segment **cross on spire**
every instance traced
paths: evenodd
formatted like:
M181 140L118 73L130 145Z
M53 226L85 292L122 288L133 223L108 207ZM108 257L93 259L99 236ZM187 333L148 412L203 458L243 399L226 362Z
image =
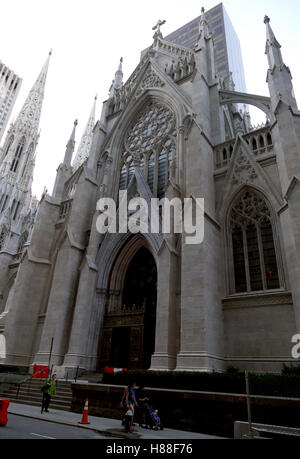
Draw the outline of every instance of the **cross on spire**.
M160 21L162 20L158 20L156 24L152 29L152 30L156 30L154 37L155 39L158 36L162 37L162 32L161 34L160 27L167 22L165 21L167 20Z
M158 20L158 21L154 27L153 26L152 30L156 30L157 28L157 32L160 33L160 27L167 22L165 21L167 20L160 21L162 20Z

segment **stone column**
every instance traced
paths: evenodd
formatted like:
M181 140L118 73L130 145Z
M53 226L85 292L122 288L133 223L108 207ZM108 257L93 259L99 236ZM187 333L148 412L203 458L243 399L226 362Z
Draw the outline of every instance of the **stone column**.
M96 227L96 222L100 211L95 211L93 218L89 243L83 266L80 275L77 294L69 343L68 351L64 360L64 366L72 371L79 366L81 369L86 368L91 365L91 361L95 363L95 356L89 355L89 350L95 352L95 347L99 344L89 342L92 335L96 341L99 332L95 332L95 327L101 327L101 319L95 324L90 321L92 317L100 319L97 312L99 306L96 291L98 267L95 265L99 246L104 235L99 234ZM102 183L100 186L100 198L106 195L108 186L111 166L111 160L109 157L104 170Z
M46 197L39 206L36 222L31 239L31 243L23 260L20 265L14 286L10 296L10 308L6 317L5 334L7 346L7 353L6 364L26 366L30 365L32 361L32 354L36 339L36 333L39 315L42 311L46 286L51 267L51 251L55 229L54 223L58 220L59 206Z
M201 122L201 118L192 128L186 146L185 164L186 170L186 197L204 198L204 241L200 244L190 245L185 242L186 234L182 235L181 250L181 307L180 314L181 320L180 351L177 357L176 371L200 371L222 370L223 366L222 354L223 332L223 320L220 287L220 279L222 275L220 271L220 228L214 219L215 211L215 197L213 171L214 171L213 152L210 144L199 127Z
M5 251L1 251L0 256L0 315L6 309L5 306L5 302L7 299L7 288L10 275L9 265L13 262L14 256L10 253Z
M176 367L176 360L178 351L179 329L178 304L176 294L180 287L178 283L180 278L178 271L178 259L180 255L177 251L178 234L174 233L174 213L170 211L170 234L164 234L164 240L161 248L158 254L157 279L157 302L156 325L155 351L151 361L151 369L162 370L174 370ZM174 188L170 181L165 193L165 197L171 201L176 198L180 203L178 189ZM170 176L174 180L175 170L175 160L173 159L170 169Z
M88 370L97 370L99 360L101 356L100 355L99 348L103 331L103 327L105 310L106 303L107 293L106 289L96 289L94 296L93 302L92 313L90 319L89 336L87 350L87 361L86 365Z
M47 312L41 339L39 350L35 357L35 363L44 364L48 363L49 354L52 337L53 339L53 344L51 364L60 366L63 362L64 356L67 351L68 341L72 319L74 303L79 273L79 268L82 257L82 250L76 247L73 247L67 237L58 253L53 278L52 285L49 297ZM63 374L58 374L58 376L63 376ZM54 370L59 373L58 369Z
M218 228L206 218L205 223L205 236L202 245L185 245L183 234L182 249L181 282L181 326L180 351L177 357L177 371L210 371L223 369L222 352L222 340L223 336L222 327L223 318L219 284L220 274L220 236Z
M288 272L288 279L292 293L296 325L298 333L300 332L300 285L299 281L300 277L300 225L299 221L300 211L300 126L298 117L292 114L289 108L283 102L279 107L276 114L277 122L272 128L272 137L277 159L279 174L283 196L286 200L288 205L279 212L283 240Z
M94 303L95 290L97 278L98 269L86 256L84 262L81 272L73 318L68 349L68 351L64 359L64 367L68 369L68 375L79 366L81 370L87 368L88 346L91 329L91 317L94 316L93 312L93 307L97 307Z
M177 336L178 326L176 318L176 292L177 284L176 280L177 256L165 242L159 254L157 278L158 278L157 289L157 302L156 325L155 351L151 361L151 370L172 370L176 368L177 340Z

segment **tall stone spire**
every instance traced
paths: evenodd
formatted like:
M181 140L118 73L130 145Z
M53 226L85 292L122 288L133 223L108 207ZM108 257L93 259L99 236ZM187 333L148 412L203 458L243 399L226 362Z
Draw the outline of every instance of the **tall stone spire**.
M78 124L78 120L76 119L74 122L73 130L66 146L66 149L63 164L69 167L71 164L73 154L75 147L75 138L76 128Z
M78 169L88 157L92 143L93 129L95 125L95 116L97 96L95 96L93 105L88 121L80 142L75 158L73 162L73 169L74 171Z
M208 80L215 79L215 64L214 51L213 36L210 31L208 22L206 16L205 10L202 6L200 19L199 24L199 33L197 41L195 45L194 50L196 54L196 65L198 69L204 76Z
M1 152L0 161L0 232L5 231L7 235L4 242L0 243L2 250L6 250L10 253L14 253L19 250L20 244L29 233L31 229L33 214L30 209L30 204L32 201L31 189L33 180L33 175L35 164L36 150L40 133L39 126L47 76L51 51L50 51L45 63L29 93L21 110L14 122L10 126ZM0 270L2 262L0 258Z
M195 47L195 51L196 51L202 47L204 43L204 41L209 39L212 35L210 31L208 22L206 16L204 7L202 7L201 12L202 13L200 17L199 24L199 33L197 41Z
M30 134L32 136L37 136L38 134L41 112L44 95L45 85L48 71L49 63L52 51L50 51L45 63L40 72L37 79L30 92L16 120L14 124L15 128L22 131L22 133Z
M123 84L123 72L122 67L123 61L123 57L121 57L120 60L119 66L117 71L115 75L115 87L116 89L120 89Z
M123 85L123 71L122 69L123 59L121 56L118 69L115 74L115 78L113 79L112 84L109 91L109 98L112 98L114 95L116 90L119 90Z
M270 25L270 19L267 15L266 17L265 15L264 22L266 25L266 33L267 37L266 44L266 49L265 53L267 54L270 69L274 69L274 66L279 66L283 65L283 61L281 51L281 46L277 40Z
M265 15L264 22L266 25L266 48L265 52L268 58L269 69L268 70L267 80L274 111L278 103L281 100L288 104L293 110L298 110L296 100L294 94L292 82L292 76L289 68L285 64L282 57L281 46L275 36L270 24L270 18Z
M37 145L39 137L39 127L44 96L46 79L48 71L50 57L53 52L50 51L46 61L41 70L34 85L30 91L20 112L17 117L8 130L2 151L0 162L0 179L10 172L14 174L14 181L17 182L22 178L23 184L27 171L31 174L26 182L28 190L31 185L33 169L32 167L27 168L35 158Z
M77 118L74 122L73 130L67 144L63 162L58 167L55 181L52 194L55 199L61 200L63 196L64 187L66 182L71 176L73 171L71 166L72 156L74 151L75 145L75 136L76 128L78 123Z

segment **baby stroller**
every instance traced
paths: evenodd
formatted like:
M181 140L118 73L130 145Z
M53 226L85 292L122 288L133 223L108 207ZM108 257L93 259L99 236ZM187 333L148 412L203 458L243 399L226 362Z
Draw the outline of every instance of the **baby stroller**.
M144 422L141 426L147 429L160 430L158 429L163 430L163 427L164 428L159 415L157 409L153 409L151 405L147 403L146 403L143 408L144 408L143 413Z

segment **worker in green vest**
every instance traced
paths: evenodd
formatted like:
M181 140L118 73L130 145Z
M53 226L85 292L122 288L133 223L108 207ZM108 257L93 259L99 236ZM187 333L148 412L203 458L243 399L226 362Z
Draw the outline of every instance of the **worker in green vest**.
M51 397L56 394L56 374L53 374L51 378L48 379L47 383L43 386L42 391L43 389L43 397L41 413L43 413L43 411L48 412L49 412L48 408L51 400Z

